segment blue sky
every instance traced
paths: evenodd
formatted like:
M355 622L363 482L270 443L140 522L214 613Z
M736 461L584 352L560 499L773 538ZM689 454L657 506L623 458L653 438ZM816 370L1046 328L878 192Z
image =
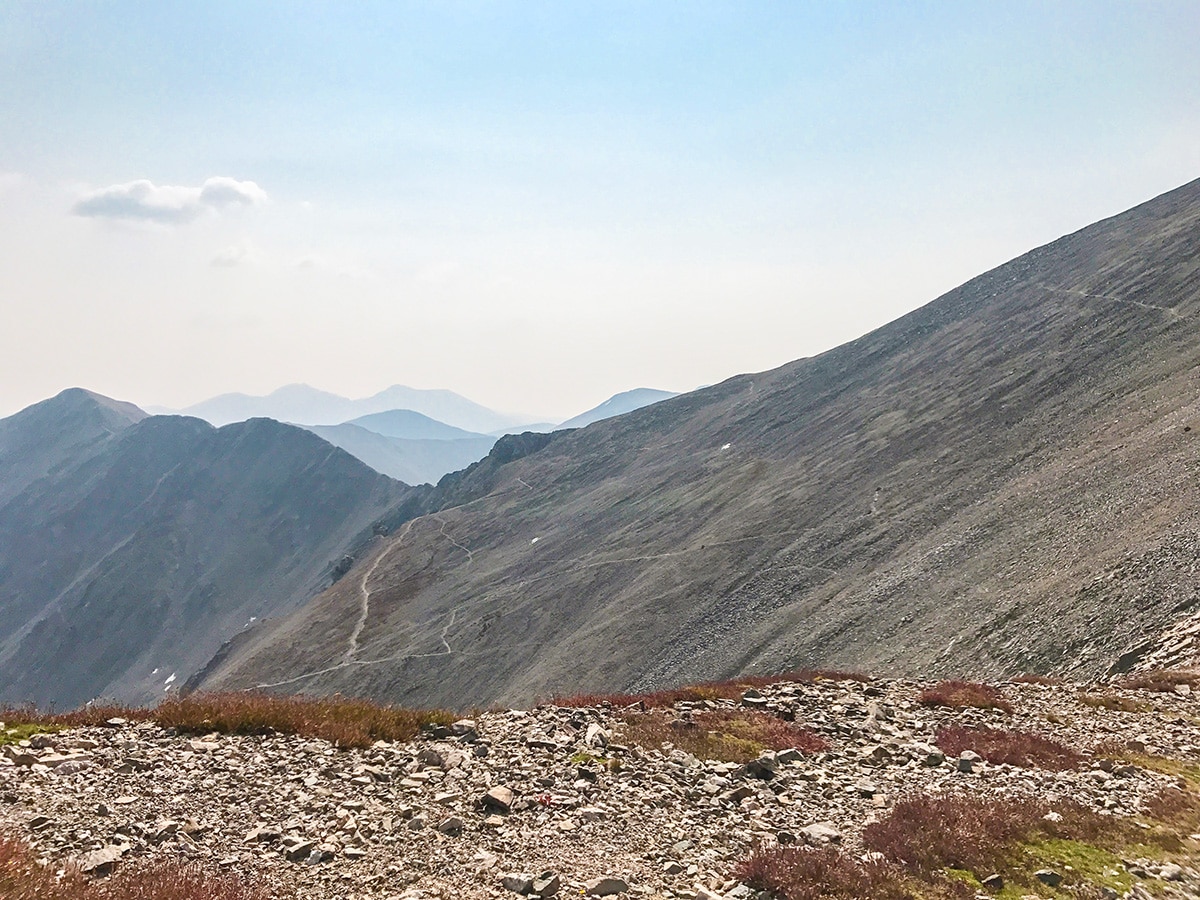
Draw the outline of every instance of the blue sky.
M349 395L366 395L392 383L452 388L497 408L564 417L635 385L680 390L809 355L864 332L1025 250L1200 176L1200 7L1193 3L236 3L2 3L0 7L0 263L4 326L0 331L0 414L76 383L144 404L182 405L225 390L260 392L297 380Z

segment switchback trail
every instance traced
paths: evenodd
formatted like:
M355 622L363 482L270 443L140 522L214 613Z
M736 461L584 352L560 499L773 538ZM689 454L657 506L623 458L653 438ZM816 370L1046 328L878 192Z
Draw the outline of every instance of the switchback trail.
M348 646L343 658L343 663L352 662L356 656L359 648L359 639L368 619L369 613L370 590L368 586L369 580L383 561L387 557L400 545L411 530L416 519L409 521L399 536L377 556L374 562L364 574L360 582L359 590L360 594L360 612L359 617L349 638Z

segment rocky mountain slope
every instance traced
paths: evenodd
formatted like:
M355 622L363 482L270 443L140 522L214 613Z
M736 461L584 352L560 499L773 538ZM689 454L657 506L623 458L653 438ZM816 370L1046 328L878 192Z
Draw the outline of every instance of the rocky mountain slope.
M396 522L341 583L286 619L258 628L205 674L204 686L356 693L405 702L518 704L554 690L635 689L801 665L846 666L887 673L1101 672L1146 633L1165 627L1200 602L1195 576L1200 559L1197 398L1200 394L1200 184L1199 180L1004 264L895 322L828 353L678 397L550 439L539 451L503 466L488 464L455 479L433 513Z
M197 418L146 416L135 407L73 389L0 422L0 702L73 705L101 696L131 701L151 701L204 665L225 641L257 617L286 612L328 585L347 548L370 537L373 524L411 492L304 430L261 419L216 429Z
M737 881L738 865L754 847L842 847L852 859L862 854L865 825L888 817L900 802L916 797L1037 803L1039 820L1053 823L1083 808L1155 833L1155 798L1195 796L1198 701L1190 692L1152 693L1075 685L1005 684L998 687L1012 711L928 706L925 686L903 681L818 680L779 683L727 699L678 701L659 714L608 703L487 712L405 742L382 741L362 751L299 736L193 736L117 719L106 728L71 729L0 748L0 824L29 838L42 859L54 865L73 859L96 872L168 858L192 859L318 900L613 896L731 900L769 896ZM1194 898L1200 894L1199 843L1185 832L1169 853L1149 840L1120 858L1076 842L1022 845L1005 872L1007 896L1060 897ZM745 764L638 737L633 723L661 714L681 740L709 715L735 722L760 717L814 735L820 747L763 752ZM1072 765L990 762L974 751L942 752L947 732L981 736L987 729L1050 738L1078 753Z

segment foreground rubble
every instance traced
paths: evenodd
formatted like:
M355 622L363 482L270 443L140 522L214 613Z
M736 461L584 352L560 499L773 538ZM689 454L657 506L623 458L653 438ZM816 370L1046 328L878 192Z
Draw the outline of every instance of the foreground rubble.
M1099 757L1092 767L1062 773L984 763L968 751L948 760L934 745L935 731L944 724L975 724L1039 732L1087 753L1118 746L1187 762L1200 763L1199 703L1188 693L1116 692L1135 712L1086 705L1077 686L1006 683L1002 687L1014 711L927 708L916 702L921 686L911 682L820 681L810 684L780 683L751 692L741 703L790 719L826 738L827 752L767 754L752 765L701 760L671 748L647 749L623 744L620 710L608 706L488 712L401 744L378 743L367 750L342 750L323 741L294 737L182 736L148 723L66 730L0 748L0 824L25 835L43 859L57 865L72 860L97 874L167 855L195 858L293 889L303 898L481 898L574 895L668 898L751 898L755 892L731 879L733 869L756 842L803 843L837 842L854 849L864 825L906 793L952 791L1071 800L1121 815L1136 815L1144 800L1177 777ZM1188 868L1133 862L1138 879L1177 896L1196 896L1198 875ZM678 712L739 706L738 700L678 703Z

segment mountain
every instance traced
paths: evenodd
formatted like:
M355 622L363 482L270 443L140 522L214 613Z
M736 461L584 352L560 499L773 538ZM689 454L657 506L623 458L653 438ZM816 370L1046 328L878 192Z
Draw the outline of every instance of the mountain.
M445 474L463 469L486 456L496 441L495 437L482 435L453 439L437 439L393 437L351 422L333 426L301 426L354 456L377 471L410 485L438 482ZM448 431L466 435L471 434L423 417L418 417ZM355 421L362 422L378 418L368 416ZM384 423L395 421L389 418ZM388 413L378 415L389 417Z
M364 407L355 415L362 415L399 409L412 410L443 423L471 432L484 434L503 429L519 429L526 422L534 421L537 417L505 414L496 412L448 390L421 390L399 385L394 385L359 403Z
M497 413L449 390L424 390L395 385L370 397L354 400L318 390L307 385L295 384L280 388L266 396L253 396L237 393L221 395L180 410L182 414L198 417L218 426L258 417L265 417L284 422L302 422L314 425L337 425L363 416L400 409L415 411L443 423L475 433L484 433L520 426L527 418Z
M0 505L7 503L39 479L67 464L70 459L85 454L97 443L146 418L146 414L134 405L111 400L83 389L73 388L62 392L56 398L38 403L0 421Z
M675 393L647 388L639 388L617 394L595 407L559 424L560 429L578 428L619 415L677 396Z
M359 414L352 400L302 384L295 384L282 387L265 396L254 396L241 393L232 393L220 395L177 411L179 414L201 418L217 426L221 426L254 418L270 418L284 422L303 422L323 424L337 424Z
M857 668L881 674L1101 673L1144 634L1165 628L1200 603L1200 180L992 269L900 319L827 353L664 401L582 429L538 437L523 456L502 441L482 463L443 481L426 515L393 515L391 536L367 548L353 573L295 613L251 632L197 683L209 688L275 685L278 689L364 694L385 700L485 707L575 691L633 690L799 666Z
M383 412L362 416L345 423L365 429L387 437L405 439L448 440L476 439L488 436L451 426L409 409L394 409Z
M261 418L218 429L194 417L146 417L138 408L79 390L71 390L0 421L0 702L71 706L98 696L139 703L160 697L167 683L182 682L253 618L286 613L328 585L343 556L370 537L373 524L413 492L303 430Z

